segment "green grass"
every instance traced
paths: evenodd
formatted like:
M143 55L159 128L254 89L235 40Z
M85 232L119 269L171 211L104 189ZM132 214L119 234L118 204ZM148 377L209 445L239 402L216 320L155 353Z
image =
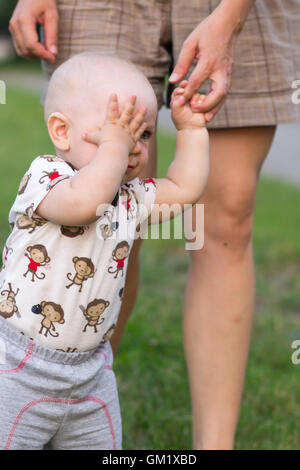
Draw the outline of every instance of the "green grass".
M0 61L0 79L1 77L1 72L2 70L9 69L9 71L16 71L16 73L31 72L29 73L40 74L42 75L42 69L41 62L38 60L29 60L21 58L17 56L12 59L8 60L4 60Z
M300 407L299 366L291 364L291 341L300 338L300 245L299 241L300 211L300 190L279 181L262 179L258 188L254 235L255 255L257 270L257 302L250 353L240 417L236 439L236 449L300 449L300 436L299 429ZM187 375L182 346L181 329L181 312L188 260L182 240L149 240L144 242L142 250L141 284L138 301L127 327L119 352L115 359L115 369L118 380L123 421L124 449L191 449L191 416ZM53 152L42 118L42 109L38 97L8 88L6 105L0 105L0 123L1 135L0 158L1 168L0 185L1 189L0 212L1 246L10 232L6 216L13 201L21 178L33 158L39 154ZM159 174L163 174L173 154L174 142L172 137L159 134Z

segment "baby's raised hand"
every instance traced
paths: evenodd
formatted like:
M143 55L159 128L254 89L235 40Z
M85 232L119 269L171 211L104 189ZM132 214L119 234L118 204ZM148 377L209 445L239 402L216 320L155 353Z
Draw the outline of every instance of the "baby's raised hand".
M204 127L206 123L205 118L203 113L196 112L195 104L203 101L205 95L202 95L198 93L194 94L190 101L187 101L184 96L184 89L187 85L188 82L185 80L180 83L179 87L175 88L174 92L172 94L171 100L172 118L177 130L196 128Z
M100 145L106 142L117 142L126 144L130 153L145 130L148 124L144 121L147 110L147 107L141 107L134 115L134 112L136 97L132 95L130 98L125 104L121 114L119 108L118 99L116 94L112 94L109 98L107 106L107 110L105 120L102 128L85 133L82 137L85 141L98 145Z

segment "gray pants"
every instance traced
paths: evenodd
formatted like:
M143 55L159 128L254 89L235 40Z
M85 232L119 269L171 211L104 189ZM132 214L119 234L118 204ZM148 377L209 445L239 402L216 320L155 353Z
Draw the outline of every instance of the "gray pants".
M35 343L30 339L8 327L4 319L0 318L0 449L24 450L23 449L39 450L45 448L55 449L80 450L121 449L121 418L115 377L112 368L112 353L109 341L92 351L84 352L65 352L48 349Z

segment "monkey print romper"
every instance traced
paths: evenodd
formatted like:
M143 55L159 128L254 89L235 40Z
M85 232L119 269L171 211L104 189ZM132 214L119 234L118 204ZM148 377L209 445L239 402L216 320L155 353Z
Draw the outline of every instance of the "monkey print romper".
M57 225L38 216L35 211L42 200L57 183L74 175L76 170L58 156L44 155L35 159L21 181L16 199L10 211L9 220L12 231L6 242L3 253L3 264L0 275L0 449L40 449L49 447L55 449L121 449L121 420L115 378L112 369L112 354L109 341L118 318L124 286L129 253L132 246L137 225L149 215L155 199L155 182L151 178L143 180L135 179L121 186L113 201L95 222L86 226L73 226Z

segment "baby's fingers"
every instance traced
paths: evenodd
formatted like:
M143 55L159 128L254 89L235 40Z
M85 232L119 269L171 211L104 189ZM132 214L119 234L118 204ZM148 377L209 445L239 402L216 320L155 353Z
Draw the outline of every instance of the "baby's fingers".
M135 104L136 98L134 95L130 97L129 101L127 101L121 114L120 119L119 121L122 126L125 127L128 125L132 118Z
M137 142L139 140L146 129L147 127L147 123L145 122L144 121L134 134L134 140Z
M179 95L183 95L184 91L184 88L187 86L188 82L189 81L185 80L181 82L179 86L175 88L172 94L171 99L172 99Z
M97 145L101 144L100 143L100 135L101 135L99 130L96 130L92 131L86 132L82 135L82 139L86 141L87 142Z
M108 101L107 108L106 121L111 122L115 122L119 117L119 110L118 99L116 94L111 94Z
M140 127L144 122L147 111L147 108L145 107L141 107L136 114L130 124L130 129L132 134L135 135L135 134L139 129Z

